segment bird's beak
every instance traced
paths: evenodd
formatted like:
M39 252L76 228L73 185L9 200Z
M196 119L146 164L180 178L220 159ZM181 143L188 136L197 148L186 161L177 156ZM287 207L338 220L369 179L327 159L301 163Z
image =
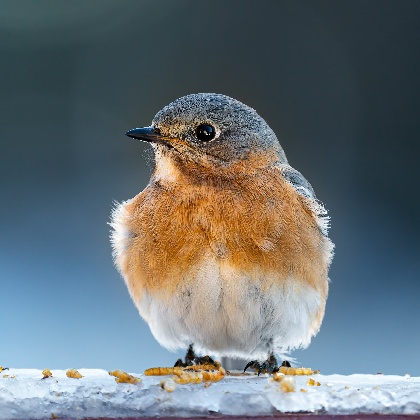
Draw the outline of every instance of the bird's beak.
M159 130L151 126L149 127L131 129L124 134L132 138L144 141L163 144L170 147L170 143L168 142L168 138L162 136Z

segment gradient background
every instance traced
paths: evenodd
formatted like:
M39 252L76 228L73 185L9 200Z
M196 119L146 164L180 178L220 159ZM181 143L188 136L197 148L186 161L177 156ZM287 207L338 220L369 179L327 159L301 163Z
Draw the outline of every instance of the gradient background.
M321 369L325 373L390 373L420 375L419 187L420 117L420 2L416 1L206 1L31 1L0 1L0 199L0 365L24 368L54 368L83 367L140 371L147 367L171 365L182 353L172 354L159 346L135 308L111 260L108 222L113 200L129 199L145 187L153 166L147 146L122 135L127 129L148 125L156 112L177 97L194 92L219 92L236 98L255 108L276 132L292 166L304 173L330 212L336 252L330 274L332 280L323 327L308 350L293 353L303 365Z

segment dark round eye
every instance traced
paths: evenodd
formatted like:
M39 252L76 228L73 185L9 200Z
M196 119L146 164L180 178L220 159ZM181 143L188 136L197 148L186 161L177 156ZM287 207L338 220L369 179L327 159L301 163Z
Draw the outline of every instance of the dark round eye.
M214 127L208 124L202 124L197 127L196 131L196 135L198 139L204 142L210 141L210 140L214 139L215 135L216 135L216 131Z

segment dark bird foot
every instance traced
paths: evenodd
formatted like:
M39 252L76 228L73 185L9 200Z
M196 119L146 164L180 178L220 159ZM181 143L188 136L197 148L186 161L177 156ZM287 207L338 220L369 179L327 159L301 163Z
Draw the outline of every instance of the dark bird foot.
M209 365L214 366L215 369L218 369L220 365L219 363L215 361L209 356L208 355L201 357L196 356L192 345L191 343L186 354L184 362L182 359L178 359L175 364L174 367L185 367L197 365Z
M244 369L244 373L250 367L254 369L258 372L258 376L262 373L274 373L279 371L278 363L276 357L272 354L271 354L268 359L261 364L257 361L252 361L247 364ZM291 367L289 366L291 366L289 362L284 360L281 366Z

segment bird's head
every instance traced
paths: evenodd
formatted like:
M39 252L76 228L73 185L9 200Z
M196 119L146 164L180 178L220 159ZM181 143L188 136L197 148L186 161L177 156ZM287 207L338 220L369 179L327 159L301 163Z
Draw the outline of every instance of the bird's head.
M255 110L236 100L227 96L219 94L199 93L182 97L169 104L156 114L150 127L138 128L128 131L127 136L154 144L157 165L160 159L168 160L174 165L181 169L186 167L206 170L210 169L223 171L223 169L239 163L244 164L248 162L287 163L286 157L274 133L262 117L258 115Z

